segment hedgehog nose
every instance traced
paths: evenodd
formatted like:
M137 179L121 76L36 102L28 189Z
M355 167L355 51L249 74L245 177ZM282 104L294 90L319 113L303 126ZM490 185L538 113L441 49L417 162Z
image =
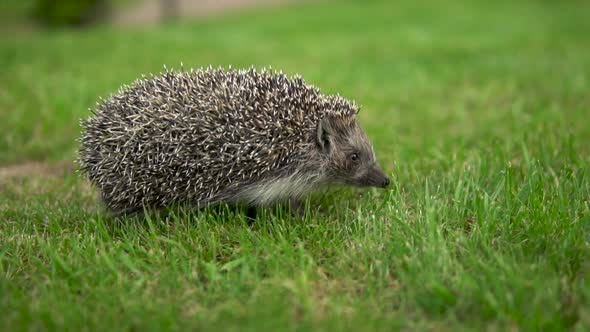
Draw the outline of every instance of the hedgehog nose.
M382 184L383 189L384 188L388 187L390 183L390 179L386 177Z

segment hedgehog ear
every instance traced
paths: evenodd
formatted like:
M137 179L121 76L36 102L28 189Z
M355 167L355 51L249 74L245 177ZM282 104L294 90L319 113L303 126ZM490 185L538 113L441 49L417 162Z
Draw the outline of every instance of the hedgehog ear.
M326 154L330 152L331 145L330 138L332 134L332 130L330 122L328 117L323 117L319 122L317 128L316 138L316 142L321 151Z

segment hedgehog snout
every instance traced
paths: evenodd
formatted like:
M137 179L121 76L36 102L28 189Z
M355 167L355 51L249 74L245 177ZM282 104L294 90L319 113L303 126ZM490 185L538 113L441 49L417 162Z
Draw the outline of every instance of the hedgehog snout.
M376 179L374 180L374 184L372 184L376 187L382 188L386 188L388 187L390 183L390 179L385 175L383 173L380 169L377 174L375 174Z
M388 178L377 164L372 165L368 170L359 180L359 185L362 186L375 187L380 188L384 188L388 187L390 183L390 179Z

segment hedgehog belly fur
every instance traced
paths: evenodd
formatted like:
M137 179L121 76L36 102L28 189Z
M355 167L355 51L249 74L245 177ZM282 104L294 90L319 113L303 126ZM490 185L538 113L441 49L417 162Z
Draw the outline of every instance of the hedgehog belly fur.
M249 204L260 206L268 206L274 203L291 198L300 198L305 196L312 192L317 187L321 181L321 175L317 174L295 174L290 176L270 179L263 183L257 184L244 188L238 195L240 201Z

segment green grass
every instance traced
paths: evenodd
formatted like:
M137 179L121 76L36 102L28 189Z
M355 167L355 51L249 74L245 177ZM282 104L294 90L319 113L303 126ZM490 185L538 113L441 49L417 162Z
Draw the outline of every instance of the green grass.
M88 116L93 102L143 74L167 67L197 67L209 65L272 66L292 74L297 72L329 94L338 92L362 104L361 121L375 145L378 159L395 182L390 190L360 193L348 189L313 196L309 203L330 208L327 216L314 215L302 222L277 214L263 214L250 226L242 214L223 210L191 215L176 211L141 222L108 220L100 211L93 192L72 173L50 178L0 179L0 330L252 330L449 330L590 330L590 85L589 2L531 1L488 3L464 0L426 5L417 1L383 1L327 3L257 11L196 23L186 22L162 27L119 31L104 27L88 31L57 31L15 38L4 36L0 48L0 166L34 160L55 162L74 159L80 118Z

